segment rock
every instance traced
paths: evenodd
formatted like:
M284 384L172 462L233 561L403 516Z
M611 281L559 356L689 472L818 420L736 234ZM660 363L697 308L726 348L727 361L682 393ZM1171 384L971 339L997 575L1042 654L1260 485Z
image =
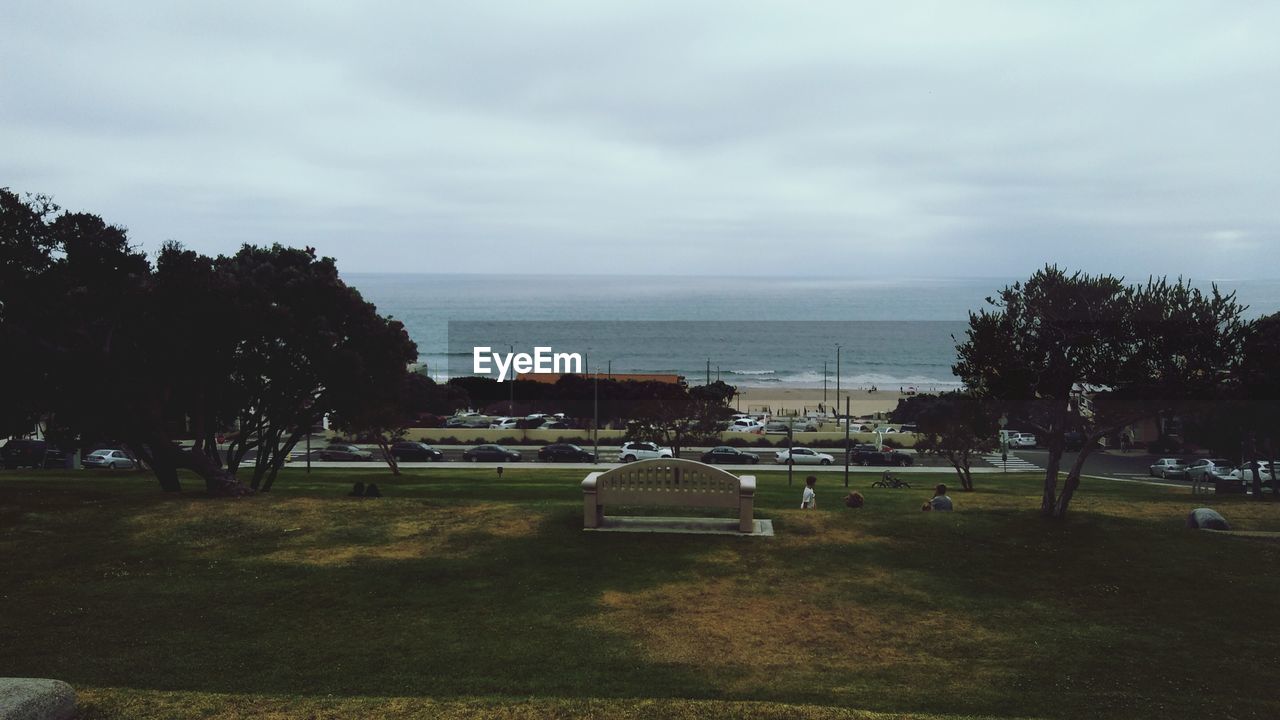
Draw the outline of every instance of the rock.
M1191 529L1230 530L1230 526L1222 515L1210 508L1202 507L1193 510L1187 515L1186 526Z
M31 678L0 678L0 720L68 720L75 715L76 707L75 692L70 685L60 680Z

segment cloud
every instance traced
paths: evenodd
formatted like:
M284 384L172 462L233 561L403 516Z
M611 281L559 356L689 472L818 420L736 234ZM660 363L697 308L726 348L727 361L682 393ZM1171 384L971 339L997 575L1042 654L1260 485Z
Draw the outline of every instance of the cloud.
M1280 67L1280 50L1267 33L1280 17L1271 5L1115 3L737 3L714 6L679 3L226 3L200 8L166 2L102 6L22 1L12 6L0 60L14 70L0 79L0 185L54 194L66 206L99 212L151 248L170 237L207 252L230 251L244 241L313 244L351 271L437 271L1020 276L1047 262L1132 275L1258 272L1280 260L1277 238L1280 141L1272 129L1280 101L1269 88Z

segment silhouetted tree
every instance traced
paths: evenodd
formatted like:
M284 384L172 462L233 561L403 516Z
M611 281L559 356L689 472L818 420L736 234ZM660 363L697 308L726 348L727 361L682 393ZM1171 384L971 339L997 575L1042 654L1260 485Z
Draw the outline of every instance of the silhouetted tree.
M1140 419L1191 403L1230 376L1238 359L1242 309L1231 295L1222 295L1215 286L1207 295L1185 283L1153 278L1144 285L1130 286L1113 276L1068 275L1054 266L1035 273L1026 283L1015 283L988 301L995 309L971 313L965 341L960 344L954 371L975 395L1041 418L1039 428L1049 449L1041 511L1047 517L1064 517L1077 486L1084 461L1100 438ZM1058 481L1066 431L1082 431L1087 439L1059 492Z

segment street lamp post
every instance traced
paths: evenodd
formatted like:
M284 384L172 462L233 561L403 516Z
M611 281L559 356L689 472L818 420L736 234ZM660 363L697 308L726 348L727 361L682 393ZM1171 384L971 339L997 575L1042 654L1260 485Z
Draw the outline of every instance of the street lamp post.
M836 345L837 354L836 363L836 386L835 397L837 407L839 406L841 394L841 346L838 342Z
M593 464L598 464L599 460L598 445L598 370L593 376Z
M850 424L848 419L849 409L849 403L850 399L846 397L845 402L846 415L845 426L844 459L844 484L846 488L849 486L849 472L850 450L849 439L850 441Z
M1008 419L1006 414L1002 414L998 421L1000 429L1000 441L1002 464L1002 472L1007 474L1007 463L1008 453L1007 435L1004 430L1008 423Z

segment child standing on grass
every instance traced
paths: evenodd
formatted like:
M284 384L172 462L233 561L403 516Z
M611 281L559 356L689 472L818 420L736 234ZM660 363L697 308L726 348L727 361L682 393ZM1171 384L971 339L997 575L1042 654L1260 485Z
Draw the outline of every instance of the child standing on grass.
M815 487L817 479L816 476L811 475L806 478L806 486L803 491L801 509L816 509L816 498Z

